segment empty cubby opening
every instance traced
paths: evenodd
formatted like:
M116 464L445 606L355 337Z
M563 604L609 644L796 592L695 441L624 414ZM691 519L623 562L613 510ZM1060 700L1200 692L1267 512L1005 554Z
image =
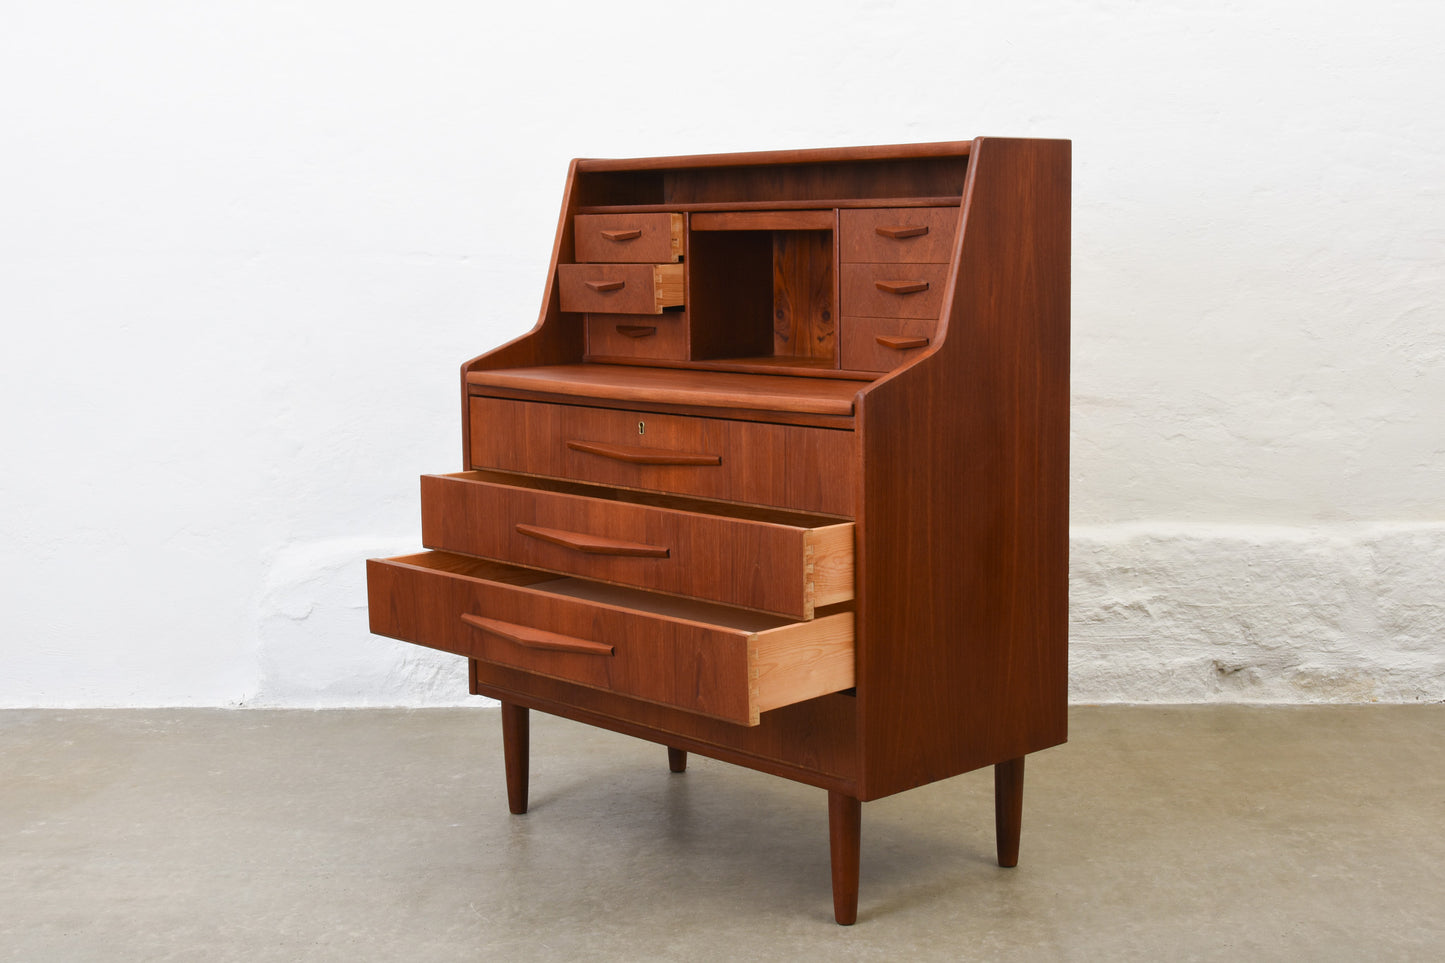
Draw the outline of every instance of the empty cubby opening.
M836 286L834 267L834 236L831 230L788 230L694 230L689 239L689 299L692 330L691 351L693 360L754 359L816 367L837 367Z

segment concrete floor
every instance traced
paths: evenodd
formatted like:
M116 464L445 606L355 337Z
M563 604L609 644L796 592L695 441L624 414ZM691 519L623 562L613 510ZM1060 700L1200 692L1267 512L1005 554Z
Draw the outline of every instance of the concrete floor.
M1445 951L1445 705L1412 707L1250 708L1076 708L1069 745L1029 757L1020 868L1002 871L992 863L991 777L984 771L865 805L859 924L844 929L831 922L825 793L695 756L686 775L669 775L663 748L533 713L532 812L507 815L496 711L0 711L0 960L512 960L1077 959L1438 959Z

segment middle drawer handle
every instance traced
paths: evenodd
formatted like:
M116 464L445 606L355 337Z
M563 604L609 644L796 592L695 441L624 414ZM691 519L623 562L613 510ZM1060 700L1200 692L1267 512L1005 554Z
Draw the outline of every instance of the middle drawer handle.
M584 282L587 287L599 293L620 290L625 287L625 280L594 281L589 280Z
M569 440L565 443L567 448L576 451L596 455L631 464L644 465L715 466L722 464L720 455L669 451L665 450Z
M464 623L478 629L496 635L525 648L579 654L607 656L614 656L614 647L610 645L553 633L531 627L464 613L460 617Z
M874 285L879 289L889 293L901 295L922 292L929 289L929 282L925 280L877 280Z
M617 332L627 337L637 339L654 335L657 327L648 325L640 325L618 324L616 327Z
M669 558L670 548L626 541L587 534L554 529L519 523L514 528L519 534L588 554L634 557Z
M609 240L617 242L633 239L640 237L642 233L641 229L621 229L617 230L605 230L601 231L602 236Z

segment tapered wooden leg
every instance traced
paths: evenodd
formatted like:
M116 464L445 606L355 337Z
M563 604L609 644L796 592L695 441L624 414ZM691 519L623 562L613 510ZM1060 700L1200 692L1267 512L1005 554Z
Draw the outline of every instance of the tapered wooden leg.
M834 791L829 791L829 822L832 888L836 923L840 925L852 925L856 922L859 883L861 816L861 800Z
M529 754L529 710L525 707L502 702L502 728L505 772L509 807L512 814L524 814L527 810Z
M667 751L670 771L674 773L681 773L685 772L687 764L687 752L684 750L668 747Z
M994 765L997 858L1000 867L1014 867L1018 864L1024 778L1024 757L1019 757Z

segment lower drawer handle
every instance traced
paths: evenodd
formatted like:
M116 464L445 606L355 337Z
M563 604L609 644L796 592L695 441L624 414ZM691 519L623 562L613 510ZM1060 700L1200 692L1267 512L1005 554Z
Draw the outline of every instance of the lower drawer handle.
M925 280L880 280L875 282L875 286L880 290L890 293L901 295L922 292L929 289L929 282Z
M462 613L461 618L463 622L477 629L496 635L522 647L539 650L602 656L614 656L614 646L545 631L531 627Z
M644 465L710 466L721 465L721 455L669 451L665 450L569 440L565 446L571 450L600 456L631 464Z
M637 339L654 335L656 332L656 326L618 324L616 327L617 332L627 337Z
M880 226L875 228L877 234L892 239L902 239L925 235L929 232L929 228L926 224L917 226L908 226L890 227Z
M599 293L620 290L625 287L625 280L598 281L593 281L589 280L584 282L587 287Z
M522 535L588 554L606 555L630 557L668 558L671 550L666 547L632 542L587 534L547 528L526 524L517 524L514 529Z
M880 335L876 337L877 343L885 347L897 350L925 347L929 344L930 339L926 337L916 337Z
M605 230L601 231L602 236L607 239L615 242L619 242L640 237L643 232L639 229L623 229L619 230Z

